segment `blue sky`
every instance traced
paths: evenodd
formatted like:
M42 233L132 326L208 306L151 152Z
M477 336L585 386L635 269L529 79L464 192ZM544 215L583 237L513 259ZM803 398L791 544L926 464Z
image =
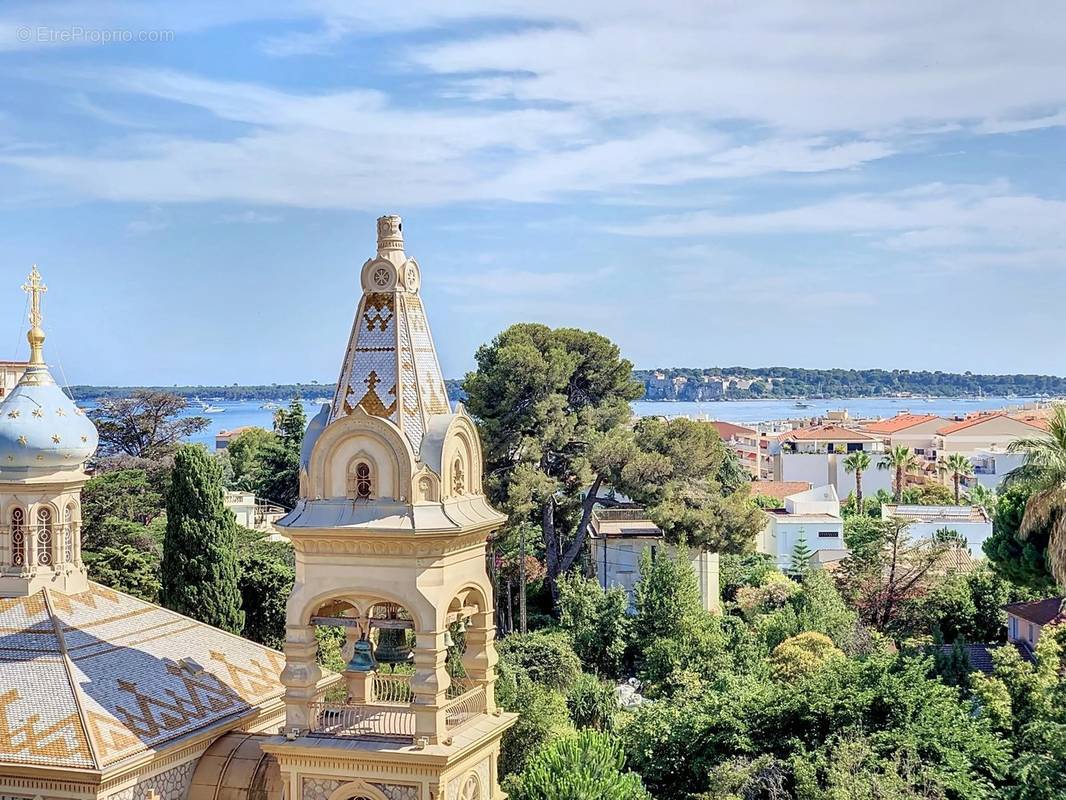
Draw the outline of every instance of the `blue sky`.
M615 340L638 366L766 365L871 367L1066 374L1059 319L1066 290L1066 6L1055 3L799 3L462 0L381 3L326 1L5 3L0 8L0 315L0 357L25 357L22 279L36 261L50 287L45 306L49 357L72 383L245 383L335 379L358 297L358 268L373 251L375 216L402 213L409 253L419 259L430 317L445 375L457 377L472 366L475 349L513 321L592 327Z

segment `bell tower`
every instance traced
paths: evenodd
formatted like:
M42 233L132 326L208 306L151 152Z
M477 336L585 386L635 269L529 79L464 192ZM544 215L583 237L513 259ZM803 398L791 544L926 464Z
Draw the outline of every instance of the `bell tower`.
M308 427L301 456L300 499L295 509L276 524L295 546L296 582L287 609L284 736L263 747L277 756L290 800L498 800L505 797L496 780L500 738L516 717L497 708L494 697L495 636L491 588L485 566L486 538L506 520L488 504L482 491L482 453L476 427L460 405L452 412L419 293L421 274L417 263L405 255L401 218L387 215L377 221L377 253L361 267L362 292L333 402L323 407ZM317 695L316 626L342 627L347 637L344 690L336 698Z

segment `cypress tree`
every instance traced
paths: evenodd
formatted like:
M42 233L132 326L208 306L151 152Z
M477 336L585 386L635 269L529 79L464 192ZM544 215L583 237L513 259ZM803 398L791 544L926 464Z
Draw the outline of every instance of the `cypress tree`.
M177 449L169 488L166 494L167 522L161 569L162 584L160 596L163 605L175 611L231 632L240 634L244 623L238 579L238 562L235 518L224 506L220 471L202 447L186 445Z

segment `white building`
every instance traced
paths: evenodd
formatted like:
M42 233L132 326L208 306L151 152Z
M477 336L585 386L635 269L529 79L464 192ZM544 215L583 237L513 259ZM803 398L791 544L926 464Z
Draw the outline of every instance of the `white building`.
M671 557L677 557L677 548L664 541L662 532L647 516L646 512L639 508L598 509L594 511L589 529L593 566L600 585L606 589L615 586L623 587L628 597L631 610L635 609L635 587L640 578L639 567L642 555L647 549L653 555L661 548L665 548ZM704 606L709 611L720 610L719 554L689 547L688 559L697 577Z
M843 521L841 517L839 498L833 485L823 485L785 498L783 508L765 510L766 524L757 541L757 551L773 556L779 568L787 568L790 564L794 549L800 541L805 541L812 553L844 550L843 535Z
M992 523L985 509L979 506L929 506L884 504L881 508L882 519L896 517L908 520L908 534L915 540L931 539L937 531L945 528L955 531L965 538L967 550L975 557L983 557L982 545L992 534Z
M758 430L730 422L714 420L709 422L717 431L724 444L737 455L742 465L752 474L753 478L757 480L761 477L763 454Z
M224 496L224 504L234 515L238 524L249 529L267 532L274 532L273 523L284 517L287 512L285 508L258 498L252 492L232 491L227 491Z
M949 420L932 414L925 415L903 412L891 418L864 425L863 431L882 438L888 447L905 446L922 459L935 462L936 458L936 436L939 429L949 424Z
M815 486L832 485L839 497L846 497L855 491L855 474L847 472L844 462L849 453L859 450L867 452L871 461L870 468L862 473L863 496L871 496L881 489L891 490L892 473L888 470L878 470L877 465L886 451L883 438L866 432L833 424L828 424L789 431L781 436L770 448L773 466L773 479L777 481L806 481Z
M974 468L974 475L963 481L967 486L977 483L990 489L997 489L1003 481L1006 475L1015 469L1023 465L1026 459L1026 453L1009 453L998 447L976 450L970 458Z
M1013 442L1019 439L1034 438L1047 435L1047 431L1033 420L1015 417L1000 413L974 415L965 419L953 422L938 429L934 438L935 447L938 454L945 456L954 453L961 453L969 456L979 451L994 448L1005 450Z

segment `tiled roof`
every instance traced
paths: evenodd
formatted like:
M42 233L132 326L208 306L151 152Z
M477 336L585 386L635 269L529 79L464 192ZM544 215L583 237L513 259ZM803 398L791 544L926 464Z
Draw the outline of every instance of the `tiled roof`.
M762 480L751 482L751 496L761 495L775 498L782 501L788 496L809 490L813 487L809 481L783 481Z
M1063 621L1066 617L1061 612L1063 597L1056 597L1035 601L1020 602L1009 604L1003 607L1005 611L1024 620L1040 625L1045 625L1055 621Z
M721 439L727 441L735 436L753 437L757 432L753 429L749 428L724 421L710 421L710 423L717 431Z
M0 599L0 762L98 769L149 749L156 749L177 738L244 714L284 693L279 678L285 660L280 653L170 611L92 583L88 591L70 596L47 590L25 597Z
M785 435L782 439L830 441L865 441L874 440L878 438L862 431L833 424L828 424L794 430Z
M936 433L943 435L948 435L991 420L1000 418L1005 419L1010 419L1040 430L1045 429L1040 422L1029 417L1010 416L1003 413L993 412L991 413L980 413L969 416L962 420L957 421L938 429Z
M902 413L891 418L863 426L864 431L874 434L888 434L895 433L920 424L938 419L937 415L921 415Z
M1026 412L1018 414L1011 415L1012 419L1045 431L1049 430L1050 421L1047 416L1037 413Z

